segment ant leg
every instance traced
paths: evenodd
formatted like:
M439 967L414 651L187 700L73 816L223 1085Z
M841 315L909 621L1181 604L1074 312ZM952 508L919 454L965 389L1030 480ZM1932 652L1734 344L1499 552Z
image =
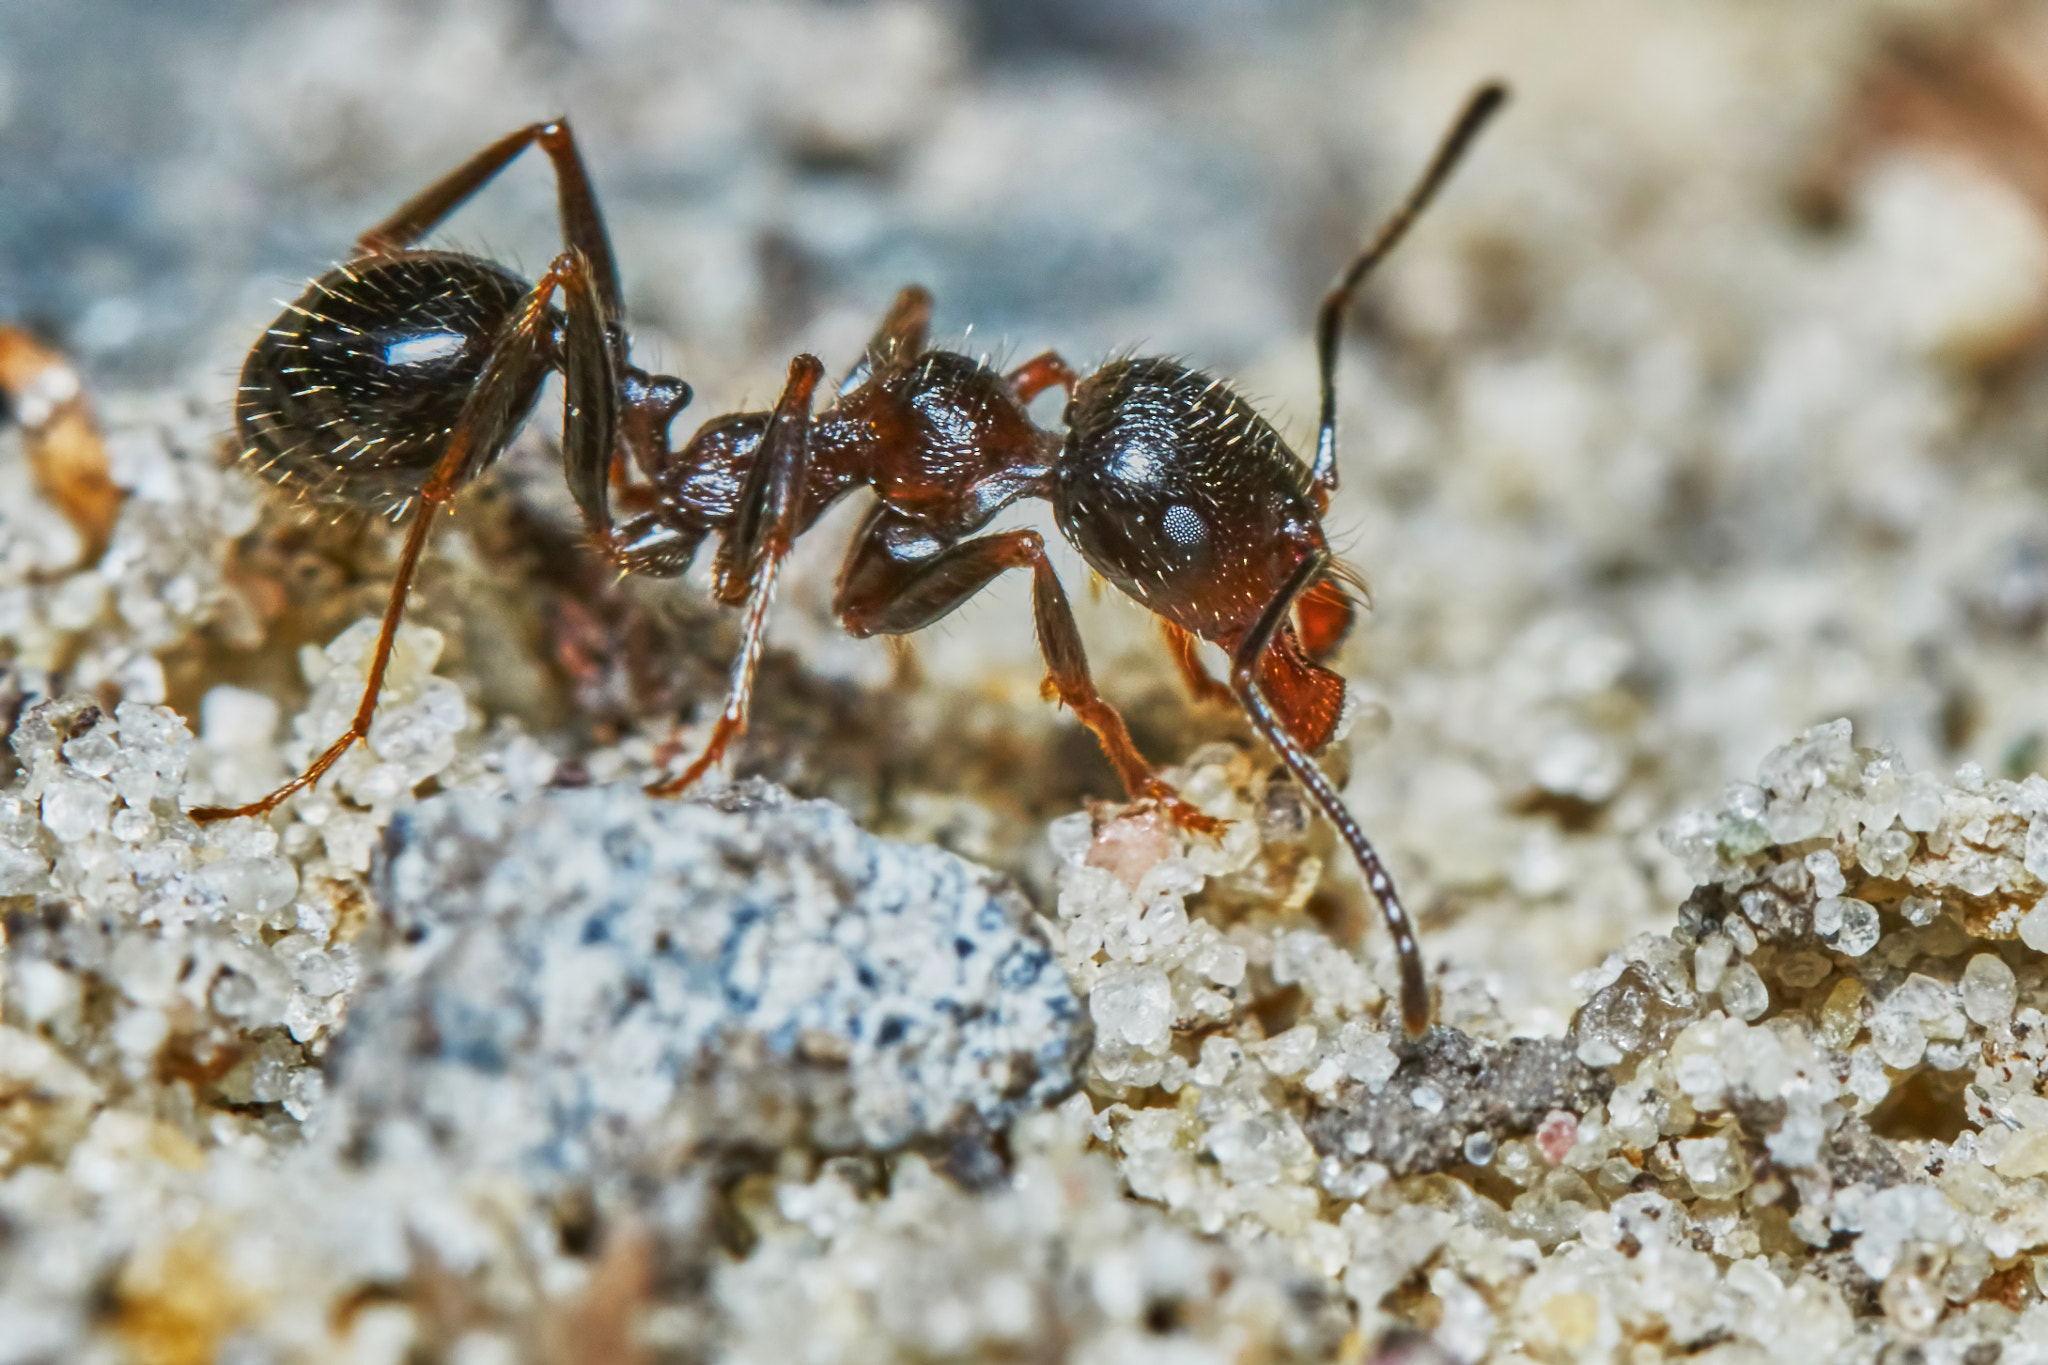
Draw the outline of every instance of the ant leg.
M965 541L922 559L900 557L891 548L892 539L929 542L929 532L879 507L858 537L841 576L834 605L849 633L857 637L909 634L937 622L1008 569L1032 568L1034 614L1041 651L1048 666L1045 695L1069 707L1097 738L1133 800L1156 800L1180 826L1205 834L1219 833L1223 824L1182 801L1137 749L1120 715L1095 690L1070 605L1036 531L1018 529Z
M1119 713L1101 698L1094 687L1071 606L1049 559L1035 543L1033 605L1040 648L1049 669L1045 690L1069 708L1094 733L1133 797L1158 801L1175 823L1196 833L1219 836L1225 824L1181 800L1173 788L1155 775L1153 767L1137 750Z
M1337 486L1335 376L1343 317L1355 293L1371 270L1391 252L1436 194L1480 130L1508 99L1506 85L1491 81L1473 93L1438 146L1419 180L1369 243L1345 269L1319 306L1316 328L1321 400L1317 448L1312 467L1312 491L1319 511L1326 510L1330 494Z
M824 366L813 356L801 355L791 362L785 388L774 410L751 469L735 523L720 543L717 567L722 601L736 584L744 589L747 608L740 649L732 665L728 698L702 754L679 776L650 785L646 790L652 797L674 796L695 783L745 730L753 683L780 568L793 542L801 512L809 445L812 400ZM674 736L657 753L657 762L665 763L678 750Z
M622 316L621 292L607 232L567 118L526 126L494 142L405 202L389 217L361 235L357 242L358 256L386 255L407 249L468 200L528 147L538 143L552 162L557 180L559 217L565 246L584 255L605 325L616 326Z
M1058 385L1071 397L1078 382L1078 376L1056 351L1046 351L1008 373L1006 381L1019 402L1027 405L1046 389Z
M1159 624L1175 663L1189 692L1199 702L1235 705L1236 698L1229 688L1216 680L1207 672L1197 653L1198 637L1162 617Z
M460 412L442 455L422 490L410 523L358 709L347 731L320 754L304 772L258 801L235 807L198 807L187 813L200 824L241 816L267 814L291 796L318 781L356 742L367 738L406 601L434 515L510 439L524 415L516 396L530 392L547 371L550 336L549 302L559 289L589 302L590 287L581 258L564 255L522 299Z
M1401 978L1401 1010L1405 1030L1417 1036L1428 1027L1430 1008L1423 961L1412 922L1389 873L1333 785L1287 729L1258 688L1262 657L1286 625L1289 609L1297 597L1327 568L1327 554L1317 554L1305 559L1235 650L1231 685L1255 727L1313 799L1349 847L1380 907L1397 952Z
M867 345L866 362L870 373L882 373L905 367L915 362L926 350L933 299L929 291L921 286L911 285L901 289Z

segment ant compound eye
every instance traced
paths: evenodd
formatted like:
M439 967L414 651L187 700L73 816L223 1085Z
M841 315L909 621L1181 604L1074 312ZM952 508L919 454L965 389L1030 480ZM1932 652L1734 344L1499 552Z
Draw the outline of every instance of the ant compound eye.
M1208 537L1208 526L1201 516L1186 504L1174 504L1167 509L1164 518L1164 527L1169 537L1181 546L1190 547L1204 543Z

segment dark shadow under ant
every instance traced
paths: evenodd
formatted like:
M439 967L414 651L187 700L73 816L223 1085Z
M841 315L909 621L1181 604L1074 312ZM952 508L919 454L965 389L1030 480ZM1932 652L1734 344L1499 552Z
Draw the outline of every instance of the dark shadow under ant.
M1412 1034L1428 1026L1429 1002L1421 952L1391 877L1312 754L1333 737L1344 705L1344 680L1319 662L1349 627L1356 576L1335 559L1319 520L1337 483L1335 372L1344 314L1356 290L1426 206L1507 92L1491 83L1470 98L1412 191L1323 299L1316 319L1321 401L1316 457L1304 465L1272 427L1223 382L1163 358L1118 359L1084 378L1050 351L1007 374L927 344L931 296L915 286L900 294L833 404L813 414L823 363L800 354L773 410L717 417L672 452L666 426L690 396L686 385L627 365L615 274L601 221L566 124L533 125L485 150L361 239L358 259L322 277L258 344L245 367L238 421L246 444L268 476L323 496L414 512L361 706L352 727L302 775L254 804L192 812L200 820L266 812L316 779L366 732L431 512L500 454L528 413L548 370L565 374L564 476L601 551L629 572L679 576L715 533L714 596L746 611L727 701L702 752L682 773L647 790L673 796L699 779L743 732L777 575L793 543L837 498L863 485L878 495L840 572L834 611L854 636L909 634L937 622L1008 569L1029 568L1048 697L1068 706L1097 737L1132 798L1156 801L1183 827L1213 834L1219 823L1182 802L1135 746L1120 716L1095 690L1067 596L1034 530L978 534L1002 509L1027 496L1048 499L1060 529L1098 573L1160 617L1182 673L1200 694L1230 697L1339 831L1381 906L1400 960L1402 1022ZM531 287L477 257L408 248L522 150L538 141L557 169L565 251ZM630 458L648 481L641 511L615 526L607 498L615 457ZM1064 435L1037 427L1026 405L1053 385L1068 393ZM1219 644L1233 661L1227 690L1202 672L1195 641Z

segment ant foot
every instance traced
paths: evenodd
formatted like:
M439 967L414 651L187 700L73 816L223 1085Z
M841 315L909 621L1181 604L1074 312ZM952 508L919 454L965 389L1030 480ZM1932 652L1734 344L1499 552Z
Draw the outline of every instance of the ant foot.
M1173 787L1160 779L1154 778L1148 780L1137 794L1139 799L1153 803L1166 814L1175 826L1197 835L1218 839L1230 822L1207 814L1181 798Z
M260 803L238 807L207 806L188 808L184 813L197 824L205 825L244 816L263 816L270 808Z

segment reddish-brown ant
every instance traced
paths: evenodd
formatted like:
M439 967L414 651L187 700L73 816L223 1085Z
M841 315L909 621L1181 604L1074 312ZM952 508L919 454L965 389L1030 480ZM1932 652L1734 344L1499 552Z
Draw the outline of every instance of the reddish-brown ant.
M1225 384L1168 359L1120 359L1081 379L1057 354L1045 353L1005 376L966 356L927 347L930 296L918 287L902 291L835 403L813 416L812 399L825 368L814 356L798 356L773 411L727 415L704 425L669 463L643 466L657 504L625 525L615 544L622 561L641 572L681 573L707 534L720 534L715 587L721 601L749 608L727 702L701 755L680 775L649 790L673 795L701 777L743 729L775 576L794 539L842 494L864 484L878 495L841 570L834 609L853 635L912 633L936 622L1010 568L1031 569L1036 630L1048 670L1046 689L1092 729L1132 796L1160 800L1184 826L1214 830L1214 822L1181 804L1134 746L1120 717L1095 691L1068 601L1038 534L1028 529L977 535L1001 509L1026 496L1050 500L1059 527L1095 571L1162 618L1183 672L1201 693L1221 691L1193 657L1196 638L1220 644L1233 659L1228 692L1345 839L1381 906L1400 958L1402 1020L1411 1033L1425 1028L1430 1010L1421 954L1391 876L1310 753L1330 741L1343 710L1344 681L1313 658L1335 646L1349 622L1351 573L1333 557L1319 520L1337 483L1335 374L1343 316L1357 288L1429 202L1474 135L1505 99L1505 87L1489 84L1473 94L1411 193L1323 299L1316 324L1322 401L1316 458L1304 466L1270 425ZM1036 427L1025 406L1053 384L1066 389L1065 435Z
M565 124L536 125L493 145L362 238L359 259L322 278L251 353L238 415L245 440L275 479L304 481L313 493L400 509L419 499L356 723L307 772L256 804L193 812L200 820L263 812L314 780L366 731L430 513L503 451L551 368L566 375L565 473L588 526L608 557L633 572L679 575L716 533L715 596L747 609L727 701L699 758L649 792L673 796L697 780L743 731L776 578L794 540L842 495L864 484L878 495L841 570L834 609L853 635L906 634L933 624L1010 568L1029 568L1048 695L1069 706L1096 736L1133 797L1160 801L1183 826L1214 831L1216 823L1182 803L1133 744L1119 714L1096 693L1066 595L1035 531L976 534L1013 501L1042 496L1090 567L1161 617L1184 675L1204 693L1222 693L1193 657L1196 638L1222 645L1233 661L1228 692L1345 839L1381 906L1400 958L1402 1021L1414 1033L1430 1015L1421 952L1389 873L1310 753L1331 740L1343 709L1344 680L1317 662L1349 625L1351 575L1333 556L1319 520L1337 483L1335 373L1343 316L1356 290L1428 203L1506 91L1491 84L1473 94L1410 194L1324 298L1316 321L1322 407L1315 460L1304 466L1270 425L1223 383L1167 359L1120 359L1083 378L1053 352L1002 375L970 357L927 347L930 295L904 289L833 405L812 413L822 362L800 354L772 411L725 415L704 425L681 451L670 451L665 430L689 389L626 365L617 286L601 221ZM535 140L556 164L566 251L533 287L483 260L409 246ZM614 455L629 455L649 482L647 509L614 528L605 495ZM1065 435L1037 427L1025 406L1055 384L1068 392Z

